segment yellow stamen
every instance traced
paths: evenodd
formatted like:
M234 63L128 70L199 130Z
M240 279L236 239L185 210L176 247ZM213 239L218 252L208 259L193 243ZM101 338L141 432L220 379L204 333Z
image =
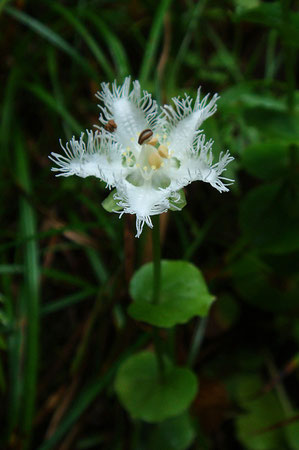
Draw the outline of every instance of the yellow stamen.
M148 169L147 165L146 167L145 165L143 168L144 171L147 171Z
M168 152L168 148L164 145L163 144L158 147L158 153L160 156L160 157L164 158L168 158L169 156Z
M155 169L160 167L162 162L162 160L160 156L157 151L153 151L148 157L148 161L150 166L153 168L154 165Z
M156 166L154 165L153 165L150 167L154 170L156 170Z

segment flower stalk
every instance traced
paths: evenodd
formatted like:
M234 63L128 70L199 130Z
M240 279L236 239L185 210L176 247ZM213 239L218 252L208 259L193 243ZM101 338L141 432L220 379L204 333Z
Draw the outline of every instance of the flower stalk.
M160 299L160 293L161 271L161 257L160 234L160 216L158 215L153 217L153 225L154 225L152 233L153 260L153 293L152 304L158 304Z
M161 253L160 230L160 214L153 217L152 245L153 251L153 292L152 303L156 305L159 304L160 298L161 276ZM162 342L159 333L158 328L153 327L153 338L158 368L159 377L161 383L164 379L164 374L165 368L163 359Z

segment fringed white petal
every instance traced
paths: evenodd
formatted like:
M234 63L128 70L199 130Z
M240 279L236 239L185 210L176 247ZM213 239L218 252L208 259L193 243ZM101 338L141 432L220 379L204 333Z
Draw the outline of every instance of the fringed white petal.
M150 184L147 184L140 187L136 187L125 181L117 183L117 192L114 196L119 206L123 209L120 213L120 217L123 213L136 214L136 237L139 237L143 229L144 223L146 223L152 229L152 224L150 216L160 214L167 211L169 207L169 199L171 192L167 189L161 189L157 190L152 188Z
M112 137L106 132L101 133L86 130L87 138L83 132L78 141L74 136L64 147L60 140L60 144L63 150L64 154L60 154L52 152L49 158L58 166L51 169L51 170L59 173L55 176L66 176L76 175L85 178L89 176L94 176L104 181L111 187L115 185L115 179L119 178L123 170L122 163L122 147L114 141Z
M189 148L188 155L182 164L181 172L185 171L186 177L189 177L189 182L198 180L210 183L215 188L220 192L225 192L229 190L227 186L233 183L234 180L220 176L226 170L226 166L234 159L230 154L229 151L220 153L218 162L213 164L213 156L212 149L213 141L211 140L205 142L205 137L203 134L196 137L193 147Z
M95 95L103 102L103 105L99 105L101 112L99 119L102 124L106 125L109 120L114 120L117 126L114 132L115 137L125 148L135 146L137 149L137 143L140 132L147 128L156 129L157 115L158 107L156 101L152 99L151 95L146 91L141 92L139 81L134 81L132 90L130 91L131 80L128 76L120 87L115 80L110 90L109 83L101 83L102 90Z
M168 126L166 126L166 130L170 144L170 150L174 152L175 156L185 152L187 148L191 145L203 121L215 113L217 109L216 103L219 97L216 93L208 103L209 93L200 101L200 87L193 107L193 99L185 94L185 98L172 98L175 108L165 104L162 109L165 116L168 120Z
M234 181L222 176L228 164L233 160L228 151L220 154L218 162L213 163L212 145L213 141L205 141L205 137L200 129L202 122L216 112L216 102L219 97L216 93L209 102L209 95L200 100L200 89L194 103L188 95L183 98L172 98L174 106L164 106L161 114L157 114L157 105L148 92L141 92L139 81L134 81L131 87L131 80L128 76L122 85L102 83L102 90L96 94L103 104L99 106L101 110L99 131L82 133L78 140L73 137L64 147L61 143L63 154L51 153L50 159L57 165L52 170L57 172L57 176L65 176L76 175L84 178L92 175L106 182L109 187L116 187L114 198L121 209L120 216L125 213L136 215L137 238L141 233L145 224L152 228L151 216L160 214L170 209L182 208L181 196L178 191L193 181L200 180L209 183L221 192L228 191L227 186ZM148 128L153 131L155 142L138 144L138 138L141 132Z

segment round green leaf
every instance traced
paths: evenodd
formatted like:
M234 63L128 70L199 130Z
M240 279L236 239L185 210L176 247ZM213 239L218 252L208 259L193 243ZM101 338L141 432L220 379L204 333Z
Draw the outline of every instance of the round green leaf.
M181 413L187 409L195 397L197 390L197 380L194 374L188 369L176 367L166 360L164 376L161 378L158 367L156 358L153 353L145 351L132 356L123 363L118 372L115 382L115 388L118 396L123 406L130 414L133 418L140 419L149 422L159 422L175 416Z
M155 326L168 328L177 324L181 324L185 323L195 316L206 316L210 306L214 299L209 293L203 277L201 273L195 266L188 262L182 261L173 261L163 260L161 263L161 287L159 304L152 304L153 290L153 264L149 263L141 267L134 275L130 284L130 294L134 301L129 307L128 312L134 319L148 323Z

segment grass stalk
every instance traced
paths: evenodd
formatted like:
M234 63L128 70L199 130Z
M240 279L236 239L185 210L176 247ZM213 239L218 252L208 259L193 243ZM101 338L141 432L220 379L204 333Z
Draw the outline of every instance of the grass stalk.
M20 424L20 428L25 437L25 442L24 449L29 447L35 408L39 343L39 275L38 248L36 240L32 239L24 243L24 293L23 316L22 321L24 325L25 342L25 346L24 350L25 356L24 364L22 402L22 420ZM29 169L26 154L21 135L17 135L16 144L16 164L18 181L25 195L21 194L20 201L20 227L21 235L25 237L36 235L36 227L34 210L28 199L31 191L31 185Z

